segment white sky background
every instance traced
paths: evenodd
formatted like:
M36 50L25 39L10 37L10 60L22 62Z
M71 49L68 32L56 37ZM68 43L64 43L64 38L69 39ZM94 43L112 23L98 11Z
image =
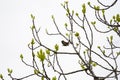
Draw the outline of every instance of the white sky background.
M0 0L0 73L2 73L5 75L5 79L7 80L11 80L7 77L7 68L12 68L14 73L16 77L22 77L23 75L27 75L30 69L29 69L20 61L19 54L23 53L24 55L24 57L26 57L29 63L30 51L27 46L27 45L30 41L32 37L31 31L30 28L31 24L32 24L30 16L31 13L35 15L36 17L36 25L37 27L41 27L41 32L42 30L44 34L44 31L46 27L50 29L50 31L54 31L54 26L51 17L52 14L54 14L56 18L57 24L63 27L64 23L67 21L65 16L65 12L63 8L61 7L60 3L62 3L65 1L63 0ZM82 4L84 0L69 0L70 2L70 6L72 6L72 8L80 13L81 13L81 4ZM120 8L118 12L117 8L112 15L117 13L120 12ZM46 41L45 40L48 42L50 41L45 39L42 41ZM42 36L40 37L45 38L43 34ZM58 40L56 38L56 42L57 41L59 42L59 38ZM120 1L117 3L118 5L120 2ZM76 80L74 79L76 78L72 79L70 80ZM52 43L51 41L53 40L50 40L51 44ZM84 78L84 75L83 77L80 78ZM112 1L114 0L110 0ZM50 39L52 39L51 37Z

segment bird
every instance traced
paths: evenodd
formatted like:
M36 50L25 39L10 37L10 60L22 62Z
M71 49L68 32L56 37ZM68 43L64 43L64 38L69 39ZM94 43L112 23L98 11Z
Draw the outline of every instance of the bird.
M69 46L69 41L67 42L63 40L61 42L63 46Z

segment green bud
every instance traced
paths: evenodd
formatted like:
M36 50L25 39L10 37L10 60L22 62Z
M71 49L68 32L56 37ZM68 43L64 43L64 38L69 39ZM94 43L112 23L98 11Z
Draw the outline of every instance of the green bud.
M41 72L35 69L34 72L34 74L39 74Z
M115 16L113 16L113 19L115 19Z
M118 27L114 27L113 29L116 33L118 31Z
M21 61L23 59L23 55L21 53L20 55Z
M120 52L116 52L117 56L119 56L120 54Z
M70 36L67 32L66 35L68 38Z
M32 30L36 28L35 27L34 24L31 28Z
M92 62L92 66L96 67L98 65L94 62Z
M10 68L7 69L9 74L11 74L13 72L12 69L8 69Z
M59 50L59 45L56 44L54 47L56 52L57 51Z
M114 40L113 39L113 36L110 36L110 41Z
M74 10L72 10L72 14L74 14Z
M110 43L112 43L113 37L114 36L110 36Z
M66 16L68 16L68 13L66 13Z
M77 31L75 34L76 37L79 37L79 33Z
M116 19L119 23L120 21L120 15L118 13L116 16Z
M86 8L85 3L84 5L83 3L82 8Z
M76 16L79 16L78 12L77 14L76 12Z
M82 13L85 14L86 13L86 9L82 9Z
M64 25L66 28L68 26L66 22Z
M42 48L41 50L40 48L39 53L42 54L43 52Z
M35 44L34 39L32 39L31 42L32 45Z
M68 1L64 1L65 4L68 4Z
M102 53L105 54L105 50L102 50Z
M50 55L48 54L50 54L50 50L46 49L46 54Z
M86 69L85 68L85 66L83 65L81 65L82 70Z
M110 24L112 24L112 18L110 21Z
M85 14L86 12L86 7L84 3L82 6L82 13Z
M88 5L90 5L90 2L88 2Z
M100 6L95 7L97 8L98 11L100 8Z
M102 13L104 16L105 11L103 8Z
M44 77L42 75L41 80L44 80Z
M53 14L51 17L53 20L55 19Z
M0 78L3 79L3 75L1 74L0 73Z
M94 8L96 11L96 6L94 4Z
M53 80L57 80L56 76L51 79Z
M35 15L34 17L32 13L31 16L32 20L36 19L35 18Z
M94 9L97 10L101 9L100 8L100 6L95 6L94 4Z
M32 53L32 57L35 57L35 55L33 51Z
M96 21L90 23L93 25L97 24L96 23Z
M101 47L99 46L96 47L99 49L101 49Z
M86 51L83 51L84 54L86 54Z
M69 7L67 10L68 13L70 13Z

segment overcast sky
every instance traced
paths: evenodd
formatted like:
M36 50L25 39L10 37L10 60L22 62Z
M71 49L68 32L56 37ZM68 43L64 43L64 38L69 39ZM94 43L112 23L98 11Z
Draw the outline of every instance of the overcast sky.
M52 16L54 14L59 25L64 25L65 18L65 14L64 10L61 6L60 4L64 2L64 0L0 0L0 73L2 73L5 75L6 79L7 80L9 80L7 76L7 68L12 68L16 74L15 76L19 77L19 75L23 77L22 72L18 72L21 70L23 70L27 72L29 71L25 69L27 68L22 64L21 60L20 62L19 54L23 53L24 55L29 57L29 54L30 52L27 46L27 45L30 41L32 37L32 36L31 32L30 27L32 23L31 21L30 14L32 14L36 16L36 25L39 27L41 27L41 30L45 30L46 27L53 27L53 23L51 18L51 14ZM81 10L81 4L82 4L84 0L69 0L70 2L70 6L77 11L80 12L79 10ZM119 11L120 13L120 8ZM116 11L118 10L113 10ZM120 3L119 1L118 3Z

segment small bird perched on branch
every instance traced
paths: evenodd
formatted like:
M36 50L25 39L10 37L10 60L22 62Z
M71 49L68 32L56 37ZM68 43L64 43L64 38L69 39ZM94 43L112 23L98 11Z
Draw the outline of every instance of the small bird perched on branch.
M69 46L69 41L67 42L63 40L60 42L64 45L62 46Z

